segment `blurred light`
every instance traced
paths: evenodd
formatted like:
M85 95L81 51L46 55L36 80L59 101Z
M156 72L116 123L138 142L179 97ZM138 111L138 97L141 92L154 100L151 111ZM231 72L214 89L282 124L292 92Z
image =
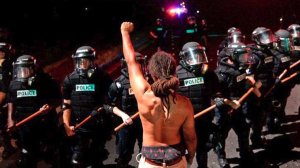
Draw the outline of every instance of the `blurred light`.
M88 11L89 10L88 7L85 7L85 11Z
M280 19L280 22L284 21L283 20L282 16Z
M187 13L187 9L182 7L180 8L172 8L168 10L169 15L174 16L174 15L178 15L178 16L182 14L183 13Z
M198 10L195 12L199 14L201 12Z

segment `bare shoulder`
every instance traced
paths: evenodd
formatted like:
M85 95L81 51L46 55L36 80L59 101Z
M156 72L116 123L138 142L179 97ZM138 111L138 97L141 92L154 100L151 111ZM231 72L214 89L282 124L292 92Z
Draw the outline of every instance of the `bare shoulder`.
M193 108L190 100L188 97L178 94L176 94L176 108L182 110L186 112L193 112Z
M176 98L178 102L178 103L182 104L180 103L186 104L190 104L191 103L189 98L185 96L178 94L176 94Z

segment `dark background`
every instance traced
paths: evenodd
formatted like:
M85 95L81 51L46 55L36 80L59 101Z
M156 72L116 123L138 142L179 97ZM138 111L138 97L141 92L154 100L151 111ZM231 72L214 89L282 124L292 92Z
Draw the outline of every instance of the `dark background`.
M66 50L74 50L79 46L87 44L99 47L103 47L120 43L120 37L119 28L122 21L127 20L135 22L136 26L136 31L147 31L158 17L167 18L166 10L170 6L182 2L177 0L77 0L0 0L1 9L0 12L0 27L7 27L10 31L10 41L24 52L41 55L45 55L45 50L52 47L55 48L60 47ZM256 27L261 26L269 27L274 31L281 27L284 28L293 23L299 23L300 15L300 4L298 0L191 0L185 2L190 13L195 13L196 9L200 11L199 16L207 20L209 34L218 33L225 34L228 28L233 26L238 27L248 36ZM283 22L278 21L282 16ZM176 22L176 18L172 21Z

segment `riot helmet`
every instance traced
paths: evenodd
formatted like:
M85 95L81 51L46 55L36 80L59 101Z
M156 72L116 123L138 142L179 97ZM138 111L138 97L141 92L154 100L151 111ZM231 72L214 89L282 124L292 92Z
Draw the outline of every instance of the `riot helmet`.
M254 62L254 61L253 57L249 51L249 50L244 43L239 42L237 43L233 43L229 44L227 48L226 49L226 54L229 56L236 66L238 66L239 70L245 70L251 67L251 66Z
M241 32L240 29L239 29L235 27L232 27L228 29L227 32L227 36L230 37L233 32Z
M74 60L75 69L78 74L82 76L86 76L87 75L89 77L93 74L95 66L94 65L94 61L96 57L96 53L95 49L89 46L81 46L83 47L79 47L76 51L75 54L72 55L72 59Z
M18 58L17 59L13 64L13 76L15 80L19 81L24 82L28 81L28 79L34 76L36 72L36 60L33 56L29 55L23 55Z
M257 45L261 46L265 46L270 47L271 45L274 41L274 36L271 30L267 28L263 27L257 27L252 33L252 40L255 41Z
M148 73L147 66L147 56L145 56L138 52L135 52L135 56L136 60L141 66L142 70L145 75ZM127 75L127 64L125 60L125 58L121 58L121 68L124 69L125 69ZM124 70L122 72L125 76L124 71Z
M231 33L229 37L228 35L228 39L229 43L234 43L243 42L244 41L244 37L240 31L235 31Z
M275 48L281 52L285 52L286 53L291 51L291 38L290 34L287 30L281 29L280 29L275 32L276 41L274 42Z
M207 69L208 60L205 51L205 47L201 46L199 43L195 42L188 42L183 46L181 51L180 51L179 55L181 59L181 64L190 70L190 71L195 72L205 73L205 72Z
M197 23L196 18L195 16L188 16L187 18L187 22L189 25L193 25Z
M163 20L161 18L157 18L156 21L156 25L158 26L162 26L163 24Z
M0 59L5 59L9 57L11 48L11 45L10 45L6 43L0 43Z
M293 40L294 45L296 46L300 46L300 25L296 24L293 24L289 26L287 30L288 30Z

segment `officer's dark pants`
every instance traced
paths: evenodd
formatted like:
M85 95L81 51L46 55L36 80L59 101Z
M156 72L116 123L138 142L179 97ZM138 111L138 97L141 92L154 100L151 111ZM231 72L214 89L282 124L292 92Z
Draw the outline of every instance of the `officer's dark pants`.
M141 150L142 144L142 127L140 119L139 119L135 121L134 121L132 125L130 125L126 126L119 131L117 135L118 136L117 141L117 153L119 154L118 161L118 165L123 166L129 165L128 164L132 158L132 154L134 153L135 142L137 141L138 142L139 150Z
M201 116L201 117L195 120L195 125L198 142L197 143L196 154L196 158L198 166L198 168L206 168L207 166L208 153L211 148L212 150L212 146L209 140L210 133L211 135L212 133L212 124L210 119L206 118L206 116Z
M42 130L45 131L39 125L37 121L34 121L27 124L21 126L18 131L18 143L21 150L21 157L19 161L19 165L18 166L22 168L32 168L36 167L37 162L40 158L40 154L41 154L40 150L41 140L41 136L43 135Z
M74 143L72 146L72 155L71 164L72 164L74 168L81 168L89 166L95 167L101 167L101 164L102 166L104 160L108 158L108 152L105 148L105 144L107 139L107 137L102 134L104 130L96 130L98 129L91 131L84 131L80 130L76 132Z
M225 142L228 135L230 129L232 128L235 132L238 138L239 147L240 153L241 163L245 163L250 161L251 159L252 161L252 153L249 146L249 135L250 129L248 124L247 124L245 115L248 111L248 108L247 103L243 103L241 107L237 110L234 110L232 113L228 114L228 112L231 109L227 106L215 109L215 115L213 121L214 124L216 124L219 132L219 140L218 144L215 148L215 150L219 158L226 158L225 147Z
M271 100L270 98L262 99L257 99L259 98L252 96L254 97L250 97L249 106L249 107L251 110L249 118L250 118L250 124L252 129L252 133L250 138L253 144L261 143L262 130L263 126L265 123L266 116L268 112L268 111L272 110L271 107Z
M274 98L272 101L272 111L268 113L267 118L267 124L268 130L272 132L273 129L275 129L275 131L279 128L281 123L285 120L285 109L287 101L287 100L290 95L291 90L294 85L293 85L289 83L285 83L285 84L277 86L274 91Z
M4 157L9 157L7 156L3 157L4 153L8 154L12 153L16 150L13 146L12 148L11 142L11 138L9 134L6 129L8 128L6 127L7 121L7 108L3 108L2 110L1 108L0 115L0 132L1 130L0 134L1 138L0 136L1 145L3 146L4 150L2 154L3 159L7 159Z

